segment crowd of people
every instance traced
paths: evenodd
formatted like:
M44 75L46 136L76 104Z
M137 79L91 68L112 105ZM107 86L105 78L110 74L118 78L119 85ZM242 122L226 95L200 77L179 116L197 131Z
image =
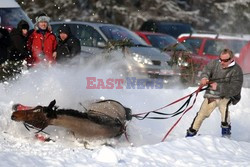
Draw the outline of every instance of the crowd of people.
M2 67L0 72L0 76L4 77L6 73L13 74L13 71L19 72L18 68L23 66L24 62L26 62L27 67L31 67L42 62L52 64L57 62L61 63L77 55L81 52L80 41L72 34L69 26L63 25L58 28L58 37L55 36L50 25L50 18L44 13L40 13L36 18L36 22L34 26L34 29L30 29L29 24L25 20L21 20L18 24L17 27L12 29L10 33L6 29L0 28L0 63Z

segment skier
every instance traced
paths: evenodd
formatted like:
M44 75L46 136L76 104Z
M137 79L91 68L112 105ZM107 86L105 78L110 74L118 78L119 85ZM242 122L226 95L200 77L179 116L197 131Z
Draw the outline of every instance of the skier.
M228 49L224 49L221 53L218 60L213 60L205 66L201 75L202 78L200 82L201 85L208 85L208 89L206 91L204 96L204 100L201 106L199 111L193 121L190 127L187 131L186 137L190 137L196 135L204 119L210 116L210 115L217 106L221 114L221 120L222 136L230 137L231 133L230 114L228 109L230 104L236 105L240 101L241 95L241 90L243 82L243 75L241 67L236 63L234 59L234 55L232 51Z

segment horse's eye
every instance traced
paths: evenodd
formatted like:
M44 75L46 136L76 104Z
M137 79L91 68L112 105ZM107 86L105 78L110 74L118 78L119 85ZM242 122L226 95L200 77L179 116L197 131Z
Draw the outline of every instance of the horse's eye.
M39 109L35 109L37 110L33 110L33 112L40 112L42 110Z

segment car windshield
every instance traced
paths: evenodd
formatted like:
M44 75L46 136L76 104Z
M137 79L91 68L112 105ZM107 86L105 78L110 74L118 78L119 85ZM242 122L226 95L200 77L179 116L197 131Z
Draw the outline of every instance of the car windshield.
M194 53L198 53L201 46L202 40L203 39L195 38L189 38L185 40L181 43L187 48Z
M147 37L151 43L152 45L153 46L162 50L163 50L167 48L171 47L177 43L179 42L174 38L170 36L164 35L154 35L149 34L148 36L147 34ZM183 44L180 44L176 45L175 49L178 50L186 50L185 46L181 45Z
M227 48L225 41L219 40L207 40L204 47L204 51L203 54L207 54L219 56L220 53L223 48Z
M131 31L122 27L116 26L101 26L100 29L108 39L108 40L113 41L129 40L131 42L135 45L146 46L148 46L142 39Z
M31 21L23 11L23 10L20 9L22 8L0 8L0 23L2 27L6 27L10 28L17 27L18 22L23 19L23 20L27 21L31 28L33 28L33 23Z
M227 48L231 49L234 53L240 53L241 48L247 43L247 41L241 40L207 40L207 41L204 48L204 53L206 54L219 55L222 49L223 48Z
M240 52L244 45L245 46L246 45L248 41L244 40L228 40L227 42L228 48L231 48L234 53L240 53Z

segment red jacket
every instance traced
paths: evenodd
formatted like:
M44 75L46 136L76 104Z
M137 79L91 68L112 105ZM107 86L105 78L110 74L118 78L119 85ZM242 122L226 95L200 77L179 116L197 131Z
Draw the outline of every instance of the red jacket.
M32 34L29 36L28 43L28 49L32 52L32 56L27 60L29 64L34 65L34 64L38 64L42 59L47 59L45 60L51 63L55 62L55 60L52 55L53 55L53 52L55 52L57 44L56 37L51 31L45 31L47 32L43 35L39 30L34 30ZM40 55L44 55L43 57Z

